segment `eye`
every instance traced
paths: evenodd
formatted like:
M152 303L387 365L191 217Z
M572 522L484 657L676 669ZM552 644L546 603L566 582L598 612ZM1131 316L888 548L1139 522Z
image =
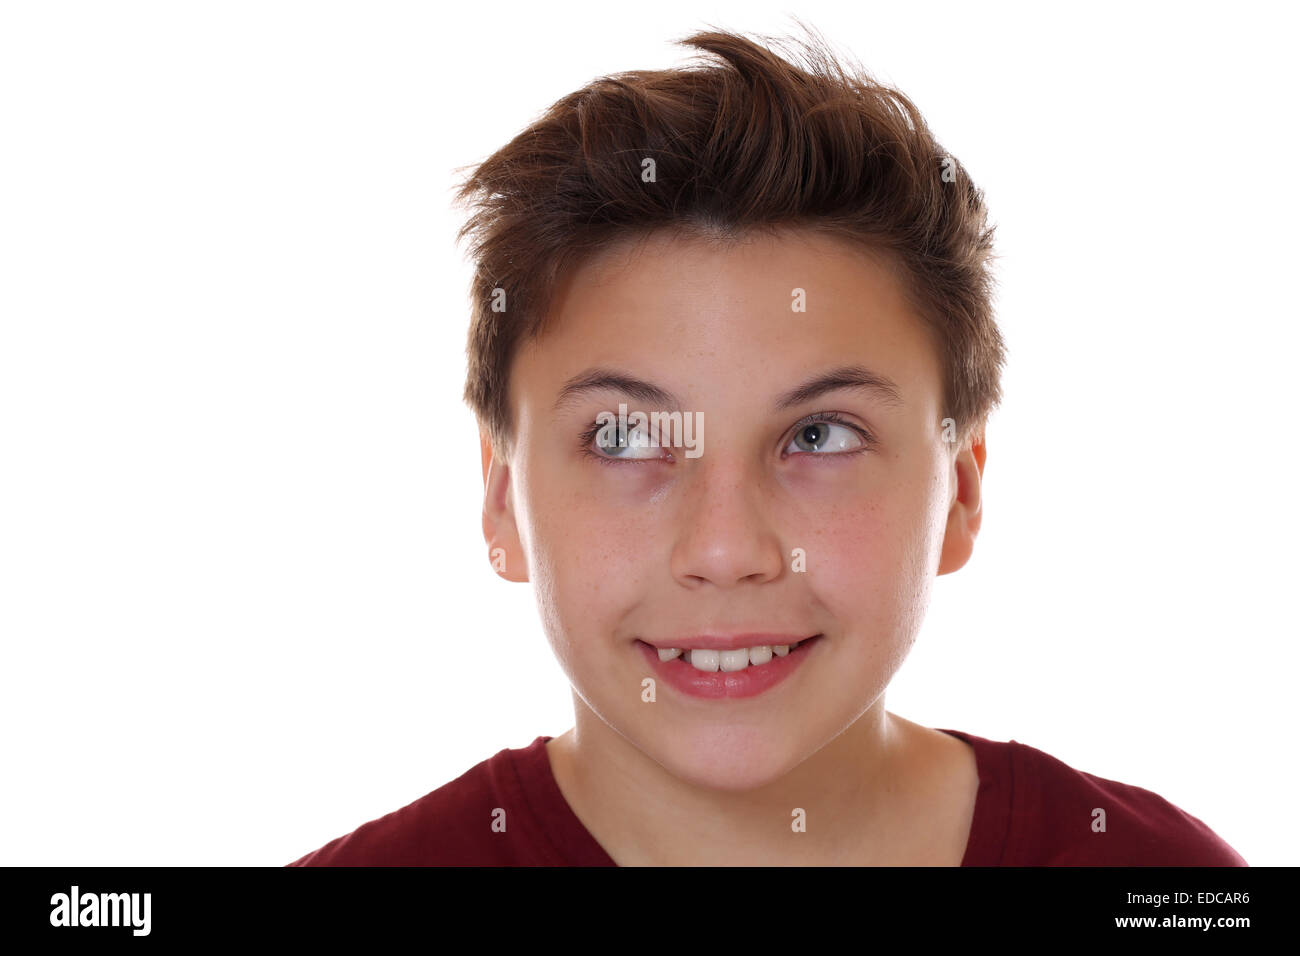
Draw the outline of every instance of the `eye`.
M666 460L662 449L652 444L652 437L645 428L638 425L620 431L617 422L596 422L581 435L582 453L603 463L613 463L623 461L643 461Z
M786 450L787 454L799 452L818 454L826 450L828 454L850 454L868 450L876 445L876 439L865 429L834 413L817 413L803 419L795 425L792 440Z

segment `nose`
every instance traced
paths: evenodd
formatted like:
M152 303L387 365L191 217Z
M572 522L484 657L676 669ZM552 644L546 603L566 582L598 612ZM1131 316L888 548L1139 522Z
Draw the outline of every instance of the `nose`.
M710 584L720 588L730 588L743 583L762 583L778 578L784 567L782 544L771 518L774 497L761 479L736 456L725 457L714 444L711 453L692 462L692 470L681 490L687 500L677 513L678 525L671 558L671 573L678 582L695 589Z

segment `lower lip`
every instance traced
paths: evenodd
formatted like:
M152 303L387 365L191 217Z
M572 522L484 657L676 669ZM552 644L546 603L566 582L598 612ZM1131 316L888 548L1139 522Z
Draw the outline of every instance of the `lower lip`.
M769 662L759 665L751 665L740 671L722 671L710 672L699 670L684 659L687 653L668 661L661 661L656 648L642 641L637 641L640 651L659 679L685 694L695 697L709 699L754 697L777 685L794 673L821 642L822 634L802 642L784 657L773 657Z

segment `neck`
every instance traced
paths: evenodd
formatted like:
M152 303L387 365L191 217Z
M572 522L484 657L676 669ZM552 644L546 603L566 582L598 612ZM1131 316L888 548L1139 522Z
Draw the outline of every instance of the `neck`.
M585 826L619 865L808 865L863 862L886 856L897 833L898 799L907 789L901 783L903 730L896 718L885 711L883 696L857 720L824 747L779 778L759 788L741 792L712 790L678 779L611 728L575 695L575 727L548 743L548 753L560 790ZM796 808L804 810L805 830L795 830Z

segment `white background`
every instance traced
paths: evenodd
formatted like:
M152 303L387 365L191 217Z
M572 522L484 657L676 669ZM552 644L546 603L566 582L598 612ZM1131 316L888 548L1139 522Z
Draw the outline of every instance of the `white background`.
M470 263L455 244L457 168L481 161L561 96L606 72L682 64L692 52L671 41L710 24L752 33L798 34L791 12L910 95L983 189L999 230L1000 319L1010 348L1005 404L990 426L983 533L971 564L939 582L921 639L889 691L888 708L917 722L1035 746L1082 770L1151 789L1205 821L1253 864L1300 864L1295 808L1296 542L1296 234L1294 25L1282 5L1086 5L1069 12L983 3L615 4L224 2L8 3L0 8L0 743L2 863L48 865L283 864L439 786L495 752L571 726L569 689L544 639L530 589L494 575L480 528L482 484L475 421L462 400Z

